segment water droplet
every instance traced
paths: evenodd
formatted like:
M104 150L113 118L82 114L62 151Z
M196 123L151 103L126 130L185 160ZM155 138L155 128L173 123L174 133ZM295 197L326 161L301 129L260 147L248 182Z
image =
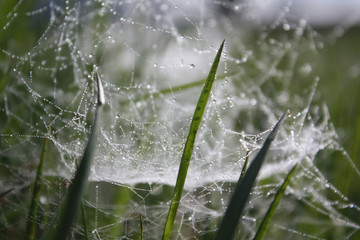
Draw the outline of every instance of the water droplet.
M285 31L289 31L291 28L289 24L285 23L284 25L283 23L283 28Z
M42 204L45 204L47 202L47 198L43 196L41 196L40 199L39 199Z
M191 68L195 68L195 64L190 64L190 68L193 69Z

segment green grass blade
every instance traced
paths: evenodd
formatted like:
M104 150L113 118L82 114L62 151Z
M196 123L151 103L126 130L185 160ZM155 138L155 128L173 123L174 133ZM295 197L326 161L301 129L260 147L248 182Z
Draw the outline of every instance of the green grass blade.
M65 198L64 203L59 210L58 215L55 220L55 224L54 229L47 237L47 239L55 240L66 239L67 234L77 213L78 208L82 199L82 195L86 185L90 170L91 163L93 158L96 142L96 136L99 129L99 120L101 113L102 108L105 103L105 98L101 80L96 72L95 77L97 82L98 90L98 101L94 120L93 124L86 147L79 166L77 169L75 176Z
M1 193L0 195L0 199L7 195L9 193L15 189L13 188L10 189L6 191Z
M240 183L244 176L247 168L248 162L250 155L250 151L248 151L247 150L246 157L241 173L238 181L238 185Z
M27 220L27 224L26 228L25 239L26 239L30 240L35 239L35 230L36 226L37 212L39 204L40 193L41 185L41 181L43 169L47 148L48 141L48 137L47 136L44 140L43 146L40 159L34 184L31 199L31 203Z
M172 229L177 211L181 197L187 173L190 161L197 132L205 109L210 93L215 77L218 66L223 48L225 42L224 40L219 49L215 58L204 86L196 106L192 120L181 160L176 183L171 204L170 207L163 235L163 239L169 239Z
M228 240L232 239L236 229L239 220L249 196L252 188L255 182L257 176L272 142L276 136L282 121L285 117L285 113L276 124L266 139L262 147L253 160L245 174L240 183L238 183L234 192L232 196L215 239L218 240Z
M202 79L196 81L180 85L172 87L173 88L166 88L162 89L157 92L153 93L150 94L150 93L144 95L136 100L135 101L147 100L148 99L151 97L154 98L158 98L159 96L174 93L179 92L196 87L203 85L206 81L208 79ZM226 79L228 77L233 75L235 74L222 74L224 75L217 76L216 80Z
M143 222L142 215L143 214L139 213L140 226L140 230L139 233L140 231L139 240L141 240L143 239Z
M88 235L88 231L86 218L86 214L84 205L84 201L82 199L81 204L81 211L82 217L84 228L85 239L88 240L90 239Z
M282 198L286 188L290 182L290 180L296 169L297 165L296 163L295 165L291 170L285 179L283 183L276 193L275 197L268 210L258 229L256 234L253 239L254 240L262 240L269 226L271 220L274 214L279 203Z

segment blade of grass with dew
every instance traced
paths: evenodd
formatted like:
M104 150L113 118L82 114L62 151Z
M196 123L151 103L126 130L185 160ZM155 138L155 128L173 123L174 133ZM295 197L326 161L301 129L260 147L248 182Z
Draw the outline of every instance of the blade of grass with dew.
M290 171L286 177L283 183L276 193L275 197L268 210L257 231L256 235L254 236L253 240L262 240L269 226L271 219L272 219L278 205L283 196L286 189L286 188L290 182L290 180L295 171L297 167L297 163Z
M166 88L154 93L150 94L146 94L144 95L136 101L145 100L146 100L152 96L154 98L156 98L160 96L160 95L164 95L177 92L183 91L195 87L203 85L206 81L208 79L202 79L200 80L188 83L181 85L175 86L171 88ZM225 74L223 75L217 76L216 80L227 79L225 78L234 75L232 74Z
M43 146L37 171L32 194L31 199L31 203L27 220L25 239L30 240L35 239L35 231L37 215L37 212L39 204L41 185L41 181L43 169L47 148L48 140L48 136L46 136L44 140Z
M255 182L257 176L265 158L272 142L275 138L281 124L285 117L285 112L282 117L278 121L266 139L262 147L253 160L245 174L240 183L238 183L228 205L227 209L224 216L219 229L215 238L217 240L231 240L235 232L237 225L249 196L252 188Z
M94 153L96 145L96 136L100 126L99 121L101 114L102 107L105 103L105 97L102 85L100 78L96 72L94 76L97 83L98 91L98 95L96 111L94 120L93 124L86 147L79 166L73 179L65 198L64 203L60 208L54 223L55 225L53 230L48 234L47 239L56 240L65 239L75 217L82 198L83 192L85 188L90 171L90 168Z
M140 232L139 230L140 235L139 236L139 240L142 240L143 238L143 222L142 215L143 214L139 213L140 227Z
M248 162L250 155L250 151L247 151L245 160L240 176L238 181L238 185L240 183L244 176L247 168Z
M134 102L145 101L149 99L151 97L155 99L162 95L164 95L179 92L196 87L203 85L206 81L206 79L202 79L196 81L176 86L162 89L157 92L152 93L148 93L141 96L135 98ZM214 81L227 79L226 78L228 77L238 75L234 73L226 73L228 74L218 75ZM128 104L128 103L133 100L125 100L120 102L122 103L120 104Z
M215 77L218 66L222 52L225 41L224 39L218 51L213 63L198 101L192 119L189 131L181 160L176 183L173 195L165 226L163 234L163 239L169 239L171 234L172 229L182 193L188 169L190 161L197 132L205 109L211 90Z
M86 214L84 205L84 201L82 199L81 202L81 211L82 219L84 227L84 230L85 240L89 240L90 239L88 235L88 231L86 218Z

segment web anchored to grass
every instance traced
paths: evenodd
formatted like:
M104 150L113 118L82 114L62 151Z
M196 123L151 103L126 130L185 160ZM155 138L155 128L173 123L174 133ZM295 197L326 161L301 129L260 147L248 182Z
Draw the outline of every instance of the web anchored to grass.
M276 137L271 146L237 227L236 234L241 239L253 238L275 196L293 166L297 165L271 222L266 236L275 239L341 239L356 236L359 229L359 206L354 203L342 183L337 182L335 170L347 165L355 179L360 177L360 172L343 147L330 120L330 114L317 88L328 79L319 79L318 56L328 42L303 19L290 20L287 9L281 9L271 24L259 23L261 27L251 26L252 4L212 1L185 3L174 1L72 1L31 4L27 1L7 1L0 15L0 158L1 238L17 238L24 235L28 218L35 228L35 237L43 235L53 223L59 204L71 185L76 167L81 161L96 113L98 88L93 78L96 71L102 80L106 102L103 107L93 162L80 209L68 235L70 239L90 238L99 239L137 238L141 235L143 239L160 239L163 233L181 159L196 105L220 42L226 40L208 101L198 128L182 193L170 237L176 239L213 239L217 232L246 161L250 165L280 116L289 109ZM37 198L33 187L45 138L47 145L42 175L38 178L41 185ZM36 217L29 211L31 200L37 206Z

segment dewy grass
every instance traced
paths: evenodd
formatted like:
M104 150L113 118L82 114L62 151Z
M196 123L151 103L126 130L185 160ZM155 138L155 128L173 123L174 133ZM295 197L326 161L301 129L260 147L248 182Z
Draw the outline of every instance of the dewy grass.
M253 240L259 240L263 239L268 228L271 220L274 214L279 203L283 196L286 189L286 188L290 182L290 180L295 171L297 167L296 163L295 166L291 169L289 173L286 177L283 183L276 193L275 197L268 210L257 231L256 235L254 236Z
M139 215L140 226L139 233L139 240L142 240L143 238L143 222L142 215L140 212Z
M238 182L238 184L240 183L244 176L247 168L248 162L250 155L250 151L247 151L245 161L243 166L242 169Z
M219 49L213 63L198 101L196 106L190 127L188 136L185 145L183 153L181 160L176 183L170 207L163 234L163 239L169 239L170 237L175 218L180 201L186 177L190 161L197 132L205 109L211 90L215 77L218 66L223 48L225 41L224 40Z
M180 85L170 88L166 88L152 94L146 94L140 98L142 99L141 100L146 100L151 96L154 98L156 98L162 95L164 95L168 94L182 91L203 85L206 81L208 79L203 79ZM222 74L224 75L217 76L216 80L226 79L228 77L233 75L235 74Z
M249 196L252 188L255 182L257 176L272 142L275 138L282 122L285 117L285 112L280 119L276 124L266 139L262 147L250 165L244 176L241 180L237 185L235 190L231 198L219 229L216 236L215 240L228 240L233 239L234 234L239 220Z
M84 227L84 232L85 238L86 240L90 239L88 235L88 231L86 214L85 209L84 202L82 199L81 204L81 211L82 219Z
M50 233L48 234L47 239L56 240L65 239L75 217L82 198L82 195L86 185L90 170L91 163L93 158L96 142L96 137L99 127L99 120L101 113L102 108L105 103L105 97L102 85L100 78L96 72L94 76L96 80L98 89L98 95L96 111L94 120L89 139L82 158L79 167L78 167L74 178L67 194L64 201L64 205L59 208L58 213L55 219L54 226L54 230L50 229Z
M31 198L31 203L27 220L25 239L31 240L35 238L35 230L36 226L37 212L39 204L40 194L41 185L41 181L43 169L47 148L48 141L48 137L47 136L44 140L43 146L39 163L33 188L33 190Z

